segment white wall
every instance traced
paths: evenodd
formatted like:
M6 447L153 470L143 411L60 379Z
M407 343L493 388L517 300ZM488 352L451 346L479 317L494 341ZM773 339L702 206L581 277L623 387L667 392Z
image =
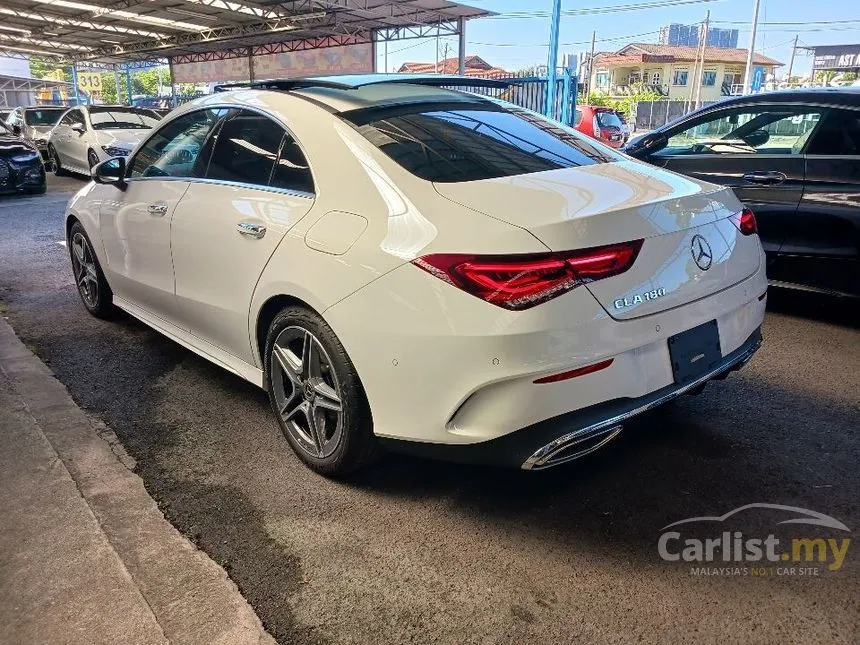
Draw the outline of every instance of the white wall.
M31 77L29 65L29 61L25 59L0 57L0 75L4 75L22 77Z

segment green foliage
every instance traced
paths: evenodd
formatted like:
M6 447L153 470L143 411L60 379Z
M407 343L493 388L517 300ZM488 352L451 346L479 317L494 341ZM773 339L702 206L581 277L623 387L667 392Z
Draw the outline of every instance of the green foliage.
M619 112L629 117L633 117L636 104L643 101L656 101L665 98L657 92L648 88L643 86L638 88L634 94L623 96L613 97L606 94L597 92L591 93L585 97L583 104L610 107Z
M48 58L31 57L29 60L30 73L35 78L43 80L47 78L66 81L71 80L71 65L59 63L56 59ZM60 70L60 78L57 78L57 70Z

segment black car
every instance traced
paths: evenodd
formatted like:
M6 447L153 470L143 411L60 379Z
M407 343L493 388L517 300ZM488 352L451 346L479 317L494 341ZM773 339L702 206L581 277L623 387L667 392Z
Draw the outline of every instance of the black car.
M11 194L24 192L31 193L44 193L46 189L46 175L41 156L37 148L14 133L4 124L0 123L0 194Z
M764 249L768 257L768 275L772 285L860 297L860 90L839 88L780 91L734 98L707 106L629 142L624 151L631 156L692 177L732 187L739 198L755 212Z

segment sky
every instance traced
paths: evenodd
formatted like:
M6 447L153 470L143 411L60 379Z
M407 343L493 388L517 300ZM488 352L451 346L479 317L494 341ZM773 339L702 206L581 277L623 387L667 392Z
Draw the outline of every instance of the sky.
M739 28L739 47L749 47L754 0L661 0L670 2L687 1L687 5L607 12L614 7L642 4L660 4L660 0L562 0L562 16L560 27L559 64L564 53L576 54L589 50L593 30L597 35L596 51L614 51L631 42L657 42L659 27L673 22L692 24L702 22L710 9L712 27ZM855 0L761 0L755 51L785 63L786 67L777 70L777 77L786 73L792 50L793 38L798 35L800 45L849 44L860 43L860 4ZM462 3L496 12L500 16L467 21L467 54L477 54L492 65L513 71L533 65L546 64L547 58L552 0L457 0ZM432 62L436 59L436 38L394 41L388 44L388 71L396 71L405 61ZM806 51L798 50L792 75L810 73L812 60ZM440 58L444 57L446 43L450 57L457 56L457 36L439 38ZM384 71L384 46L380 43L378 50L378 70ZM596 10L603 13L563 14L567 11ZM524 14L543 14L536 17L515 17Z

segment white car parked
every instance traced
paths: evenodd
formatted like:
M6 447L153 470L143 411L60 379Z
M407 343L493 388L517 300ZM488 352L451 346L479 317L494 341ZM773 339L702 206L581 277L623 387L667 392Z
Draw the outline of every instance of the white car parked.
M85 307L99 317L119 307L204 357L266 390L286 439L306 465L328 475L343 475L370 461L380 447L439 457L540 469L585 455L618 435L625 420L740 368L759 347L766 295L765 263L753 216L730 191L632 160L537 114L489 98L433 86L462 84L464 79L434 76L348 76L267 82L198 99L173 112L130 157L105 161L93 170L94 181L74 196L67 210L67 234L74 276Z
M111 158L129 154L134 147L149 135L149 131L160 122L160 116L151 109L119 106L77 106L66 111L48 135L47 147L49 158L53 163L55 173L59 175L67 171L89 174L91 168L100 162Z

